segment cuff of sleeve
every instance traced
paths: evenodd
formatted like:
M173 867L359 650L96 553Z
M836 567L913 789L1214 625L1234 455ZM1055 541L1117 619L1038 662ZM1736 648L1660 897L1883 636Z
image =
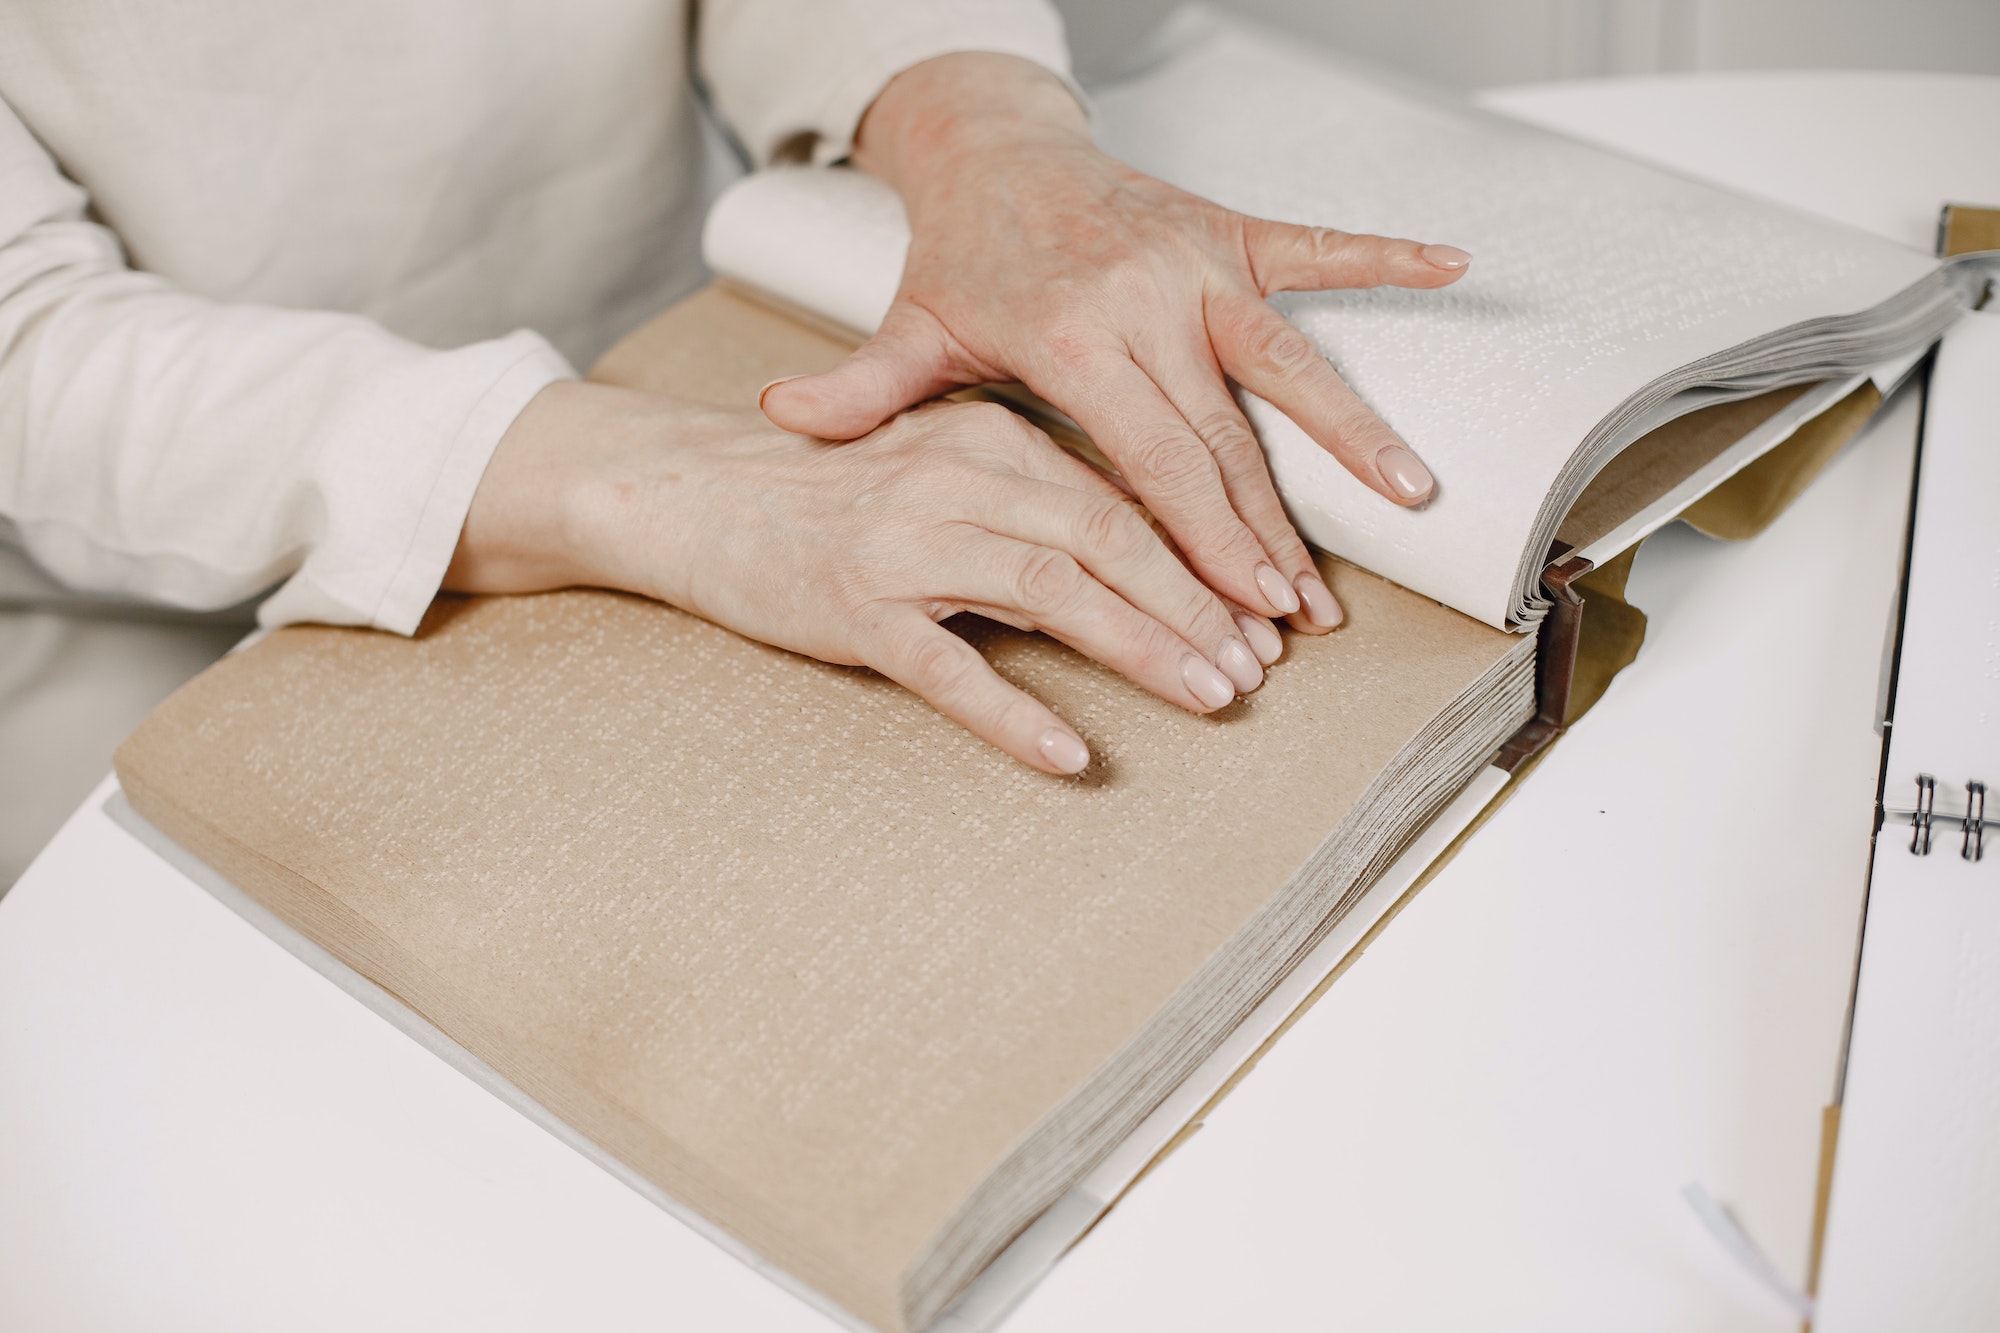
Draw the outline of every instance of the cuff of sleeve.
M823 127L812 144L811 163L825 167L850 157L862 118L886 85L897 75L926 60L957 52L978 51L1018 56L1040 64L1058 76L1087 110L1090 103L1070 73L1066 49L1058 36L1053 48L1029 39L1032 34L1019 30L993 33L987 41L968 37L964 32L927 34L927 40L911 40L904 44L885 47L879 60L870 62L831 90L813 123Z
M1011 8L983 22L957 21L906 33L868 48L863 58L847 64L839 78L813 92L813 99L792 105L789 114L776 115L766 133L752 145L759 165L769 165L804 132L812 136L811 162L826 166L849 157L862 118L885 86L898 74L926 60L953 53L978 51L1018 56L1043 66L1062 79L1086 109L1090 104L1071 75L1067 48L1059 22L1052 17L1046 24L1022 23L1018 11Z
M577 378L567 361L538 335L522 330L500 340L438 355L447 364L430 366L427 385L386 383L359 419L336 431L316 468L325 511L325 532L297 572L259 607L258 622L267 627L306 621L369 626L401 634L413 634L444 579L480 479L501 437L532 398L551 382ZM438 381L456 388L438 402Z

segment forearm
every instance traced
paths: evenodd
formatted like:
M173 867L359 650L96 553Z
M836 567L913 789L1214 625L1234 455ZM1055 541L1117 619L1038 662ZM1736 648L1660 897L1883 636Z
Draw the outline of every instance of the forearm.
M999 147L1064 148L1090 147L1088 116L1068 86L1046 67L1018 57L986 52L963 52L936 57L904 71L890 81L866 113L857 132L855 164L890 183L908 198L917 188L940 186Z

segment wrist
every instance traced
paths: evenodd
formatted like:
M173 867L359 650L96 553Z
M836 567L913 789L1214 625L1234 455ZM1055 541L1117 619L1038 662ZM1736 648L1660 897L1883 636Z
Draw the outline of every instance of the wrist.
M625 431L640 395L574 381L549 384L528 403L500 439L476 490L443 584L444 590L471 593L520 593L607 582L592 540L595 464L604 455L607 435Z
M940 56L915 65L892 78L864 116L856 134L854 162L909 197L915 187L948 179L952 166L973 160L997 146L1036 143L1051 147L1091 147L1088 117L1067 83L1046 68L1022 57L988 52L963 52Z

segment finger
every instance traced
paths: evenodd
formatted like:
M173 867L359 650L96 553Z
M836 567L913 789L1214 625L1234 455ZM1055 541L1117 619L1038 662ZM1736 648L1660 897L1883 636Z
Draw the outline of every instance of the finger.
M1295 595L1291 605L1278 608L1292 613L1291 622L1306 633L1325 633L1342 621L1337 601L1321 579L1309 551L1289 519L1278 496L1263 450L1222 379L1222 371L1207 354L1206 338L1197 331L1190 338L1162 340L1158 346L1140 348L1141 366L1165 389L1170 400L1208 446L1223 479L1225 490L1235 511L1258 536L1280 578ZM1199 358L1189 348L1201 347Z
M898 301L890 310L876 335L828 372L776 381L764 388L759 405L772 422L784 429L825 439L848 440L867 434L899 411L978 378L958 371L953 342L937 319L912 302Z
M1233 618L1245 640L1262 665L1267 667L1275 663L1282 656L1283 646L1282 638L1270 621L1248 612L1238 610L1233 613Z
M1134 503L1032 478L1000 477L975 515L989 530L1035 547L1067 553L1090 579L1185 642L1226 675L1237 693L1250 693L1262 683L1262 661L1222 602L1160 540Z
M1089 763L1089 751L1073 729L1045 705L1000 677L977 651L963 639L909 607L885 618L859 656L872 668L925 699L941 713L1018 760L1044 772L1065 775L1081 772Z
M1288 587L1271 566L1261 543L1231 505L1218 467L1208 448L1148 376L1121 350L1100 353L1076 364L1064 385L1030 385L1070 415L1113 461L1143 501L1168 530L1204 582L1244 606L1272 616L1293 611Z
M1243 387L1273 403L1363 483L1399 505L1418 505L1431 498L1435 484L1432 476L1408 445L1359 399L1315 347L1304 335L1261 301L1247 295L1215 301L1209 319L1210 340L1225 371Z
M1472 256L1458 247L1249 218L1244 221L1245 248L1254 278L1262 295L1289 290L1319 290L1390 285L1411 288L1437 288L1455 281L1467 270Z
M1170 556L1184 569L1191 569L1183 553L1154 515L1140 504L1136 493L1121 475L1102 471L1065 450L1057 449L1057 462L1067 462L1068 468L1042 466L1039 455L1024 470L1037 478L1127 503ZM1311 583L1293 581L1301 596L1301 609L1283 618L1296 630L1310 634L1323 634L1343 622L1343 611L1313 566ZM1258 663L1268 668L1283 656L1283 641L1272 619L1223 598L1223 602ZM1235 672L1228 672L1244 693L1245 681Z
M976 610L991 606L1073 647L1171 702L1200 714L1232 703L1238 692L1234 682L1192 644L1106 587L1064 550L988 534L969 559L959 563L945 595ZM1242 643L1232 635L1227 639L1247 663L1261 681L1261 669Z

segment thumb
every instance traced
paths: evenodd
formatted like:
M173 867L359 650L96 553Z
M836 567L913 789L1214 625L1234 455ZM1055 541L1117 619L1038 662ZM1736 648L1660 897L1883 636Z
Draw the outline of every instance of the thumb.
M853 439L870 432L901 410L974 380L954 370L950 339L937 318L917 305L900 300L893 305L876 335L830 371L777 382L766 388L759 405L770 420L783 429L833 440Z

